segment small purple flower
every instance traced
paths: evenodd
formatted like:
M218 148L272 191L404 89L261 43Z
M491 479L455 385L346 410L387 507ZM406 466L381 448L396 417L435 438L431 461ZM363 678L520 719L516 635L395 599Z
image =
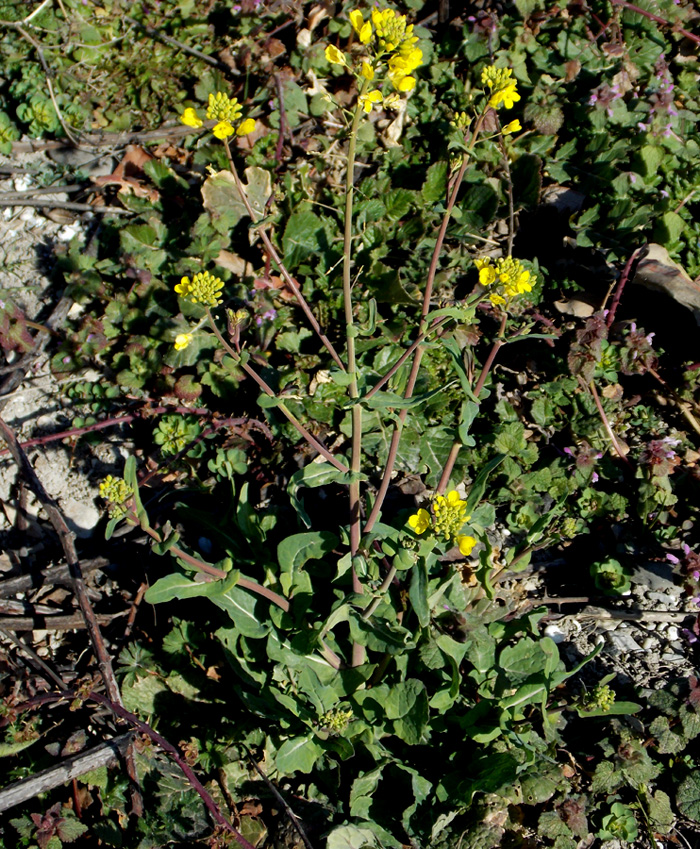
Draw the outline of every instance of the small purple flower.
M680 559L674 555L670 553L666 553L666 559L673 564L677 564L680 563Z
M271 320L275 319L277 315L277 311L273 308L272 308L268 310L263 314L263 319Z
M591 483L597 483L599 479L599 477L598 473L594 471L592 474L591 479Z
M649 125L646 124L642 122L638 122L637 126L640 131L645 132L649 129Z
M700 580L700 571L696 570L692 572L692 575L693 579L697 581Z
M666 190L662 189L661 191L660 189L660 193L663 198L668 198L669 196L669 192Z
M697 636L693 632L686 628L680 628L681 632L689 644L695 644L698 640Z
M71 357L69 356L67 356L63 358L62 361L64 364L67 364L71 362Z
M589 103L589 105L593 105L597 103L598 99L598 96L596 92L592 92L590 96Z
M688 556L691 552L690 546L686 543L683 543L681 547L682 551L683 551L684 555Z

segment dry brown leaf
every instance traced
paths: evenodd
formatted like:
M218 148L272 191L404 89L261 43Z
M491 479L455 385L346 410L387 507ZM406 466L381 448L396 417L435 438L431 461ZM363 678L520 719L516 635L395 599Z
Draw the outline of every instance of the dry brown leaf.
M250 264L235 253L222 249L219 253L215 260L216 265L228 270L240 277L245 276L246 270L251 268Z
M667 250L659 244L651 243L643 251L642 257L638 262L633 282L644 286L649 289L662 292L670 296L679 303L692 311L696 320L700 325L700 283L691 279L685 270L670 258Z
M147 198L151 203L157 202L161 195L154 187L145 185L143 181L146 177L143 168L144 164L154 158L138 145L129 145L121 161L112 174L103 176L92 177L94 184L98 186L113 185L119 186L119 192L133 193L137 197Z

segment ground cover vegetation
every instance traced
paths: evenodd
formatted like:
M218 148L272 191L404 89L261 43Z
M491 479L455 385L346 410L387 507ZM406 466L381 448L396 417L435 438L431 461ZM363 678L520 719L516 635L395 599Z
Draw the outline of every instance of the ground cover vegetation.
M15 693L4 701L6 776L23 779L45 766L42 740L109 708L139 732L134 759L143 815L133 817L134 787L126 772L102 767L14 810L2 826L5 845L210 846L444 847L652 845L698 838L700 783L694 766L700 693L694 677L648 693L606 671L598 649L572 662L542 629L550 608L518 593L519 577L564 556L587 592L620 604L638 560L672 563L690 598L700 597L697 521L700 381L691 304L631 283L651 248L667 279L691 281L700 274L697 13L687 2L552 2L537 0L439 7L417 0L399 6L244 0L240 3L56 1L38 4L0 3L5 78L0 91L0 151L9 155L21 135L94 147L121 144L121 164L100 188L121 214L99 213L69 245L56 248L58 281L81 309L51 344L51 370L68 384L73 423L84 439L101 439L105 422L132 421L135 451L102 482L108 552L137 538L149 585L132 633L114 664L124 707L104 695L88 663L82 683L66 692ZM36 330L4 291L0 340L5 351L31 352ZM40 175L46 187L82 175L58 165ZM700 635L695 613L684 632L691 643Z

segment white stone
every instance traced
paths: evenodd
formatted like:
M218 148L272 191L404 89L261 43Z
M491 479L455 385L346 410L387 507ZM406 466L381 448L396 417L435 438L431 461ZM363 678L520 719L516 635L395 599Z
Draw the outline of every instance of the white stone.
M549 624L544 630L544 635L548 637L553 640L557 644L563 643L566 638L565 634L560 627L555 624Z

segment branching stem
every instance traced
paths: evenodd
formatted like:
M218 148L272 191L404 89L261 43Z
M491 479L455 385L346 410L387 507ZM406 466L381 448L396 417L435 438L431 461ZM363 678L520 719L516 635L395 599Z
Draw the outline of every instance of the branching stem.
M300 290L298 285L286 268L271 240L265 227L258 228L258 232L267 252L271 259L278 267L287 285L293 292L310 325L336 364L341 370L345 371L345 365L332 344L323 332L317 320ZM258 222L258 217L251 205L237 171L231 152L228 139L224 139L224 144L231 172L241 199L254 225Z
M225 350L245 372L249 376L254 380L267 396L278 399L277 407L305 440L322 456L336 468L343 472L347 472L349 468L326 449L298 420L262 377L244 360L238 352L234 350L224 338L217 326L211 313L207 308L209 323L215 335Z

